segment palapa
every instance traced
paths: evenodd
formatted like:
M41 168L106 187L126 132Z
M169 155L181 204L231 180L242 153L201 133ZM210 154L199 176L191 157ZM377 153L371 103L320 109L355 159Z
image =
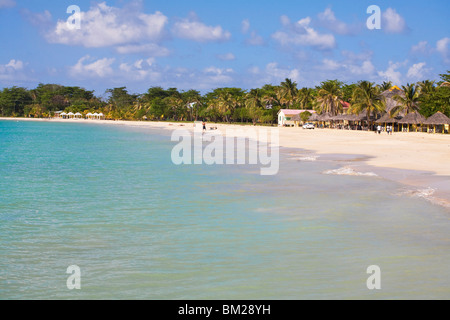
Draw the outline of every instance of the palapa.
M449 118L444 114L440 112L435 113L435 114L424 121L423 124L428 125L441 125L450 124L450 118Z
M321 114L318 118L318 121L328 121L332 120L333 115L330 113L323 113L325 114Z
M398 116L393 118L391 118L389 113L385 113L379 120L375 121L375 122L379 124L388 123L396 123L402 118Z
M397 122L400 124L412 124L416 125L419 124L423 124L426 120L426 118L417 112L413 112L406 115L402 119Z

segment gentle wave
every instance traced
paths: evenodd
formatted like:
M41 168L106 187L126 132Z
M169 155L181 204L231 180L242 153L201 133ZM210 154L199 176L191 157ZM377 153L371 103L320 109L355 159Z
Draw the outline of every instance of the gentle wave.
M437 190L430 187L427 188L423 189L413 189L403 190L396 195L401 196L406 196L420 198L424 199L434 204L442 206L448 208L450 208L450 203L448 200L433 196Z
M316 160L320 157L316 156L305 156L303 157L295 157L289 158L290 160L307 161L318 161Z
M342 168L324 171L323 174L332 175L341 175L360 176L378 176L378 175L372 172L359 172L349 167L342 167Z

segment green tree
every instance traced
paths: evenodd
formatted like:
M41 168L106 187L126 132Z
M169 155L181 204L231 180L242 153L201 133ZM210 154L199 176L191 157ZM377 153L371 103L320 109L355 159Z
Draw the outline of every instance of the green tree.
M288 109L292 107L297 100L298 89L297 88L297 83L288 78L286 78L284 82L281 82L279 89L279 99L281 103L285 105Z
M312 109L312 104L315 98L314 93L315 95L315 93L314 89L308 88L303 88L298 91L298 100L302 109Z
M328 112L334 115L338 114L338 111L342 109L341 101L343 96L342 87L342 82L335 80L328 80L321 83L321 87L317 87L317 94L318 94L317 98L318 106L317 104L318 111L322 113L324 112Z
M403 91L406 96L397 95L392 98L399 104L390 110L390 114L392 117L398 115L402 111L404 111L406 115L412 112L419 110L420 92L415 84L407 84L406 86L402 86Z
M370 115L372 114L374 115L379 114L385 111L385 102L381 92L380 88L373 83L366 81L360 81L357 87L354 91L352 99L352 103L350 111L358 114L364 111L366 112L367 120L370 126L372 126L372 123Z
M20 87L14 86L10 88L4 88L0 93L0 103L1 115L6 117L15 116L24 116L24 110L26 106L32 103L32 98L30 93L27 89Z
M385 82L387 81L383 81L383 83L379 86L382 93L383 92L389 90L393 85L391 81Z

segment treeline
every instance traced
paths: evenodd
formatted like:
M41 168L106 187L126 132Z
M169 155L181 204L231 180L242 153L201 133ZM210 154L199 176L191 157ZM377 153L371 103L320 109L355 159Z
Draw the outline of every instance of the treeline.
M377 84L366 81L349 84L336 80L328 80L313 88L300 88L292 79L287 79L278 85L269 85L247 91L239 88L219 88L203 95L197 90L181 91L175 88L164 89L160 87L153 87L143 94L130 94L125 86L106 90L107 98L105 99L95 96L94 92L78 87L71 87L53 84L40 84L34 90L18 87L4 88L0 93L0 108L2 117L29 117L42 118L53 117L56 111L61 111L86 114L90 112L102 112L107 119L136 120L157 120L190 121L201 119L217 122L246 122L271 124L276 123L278 111L282 108L315 110L320 113L327 112L337 114L343 111L344 101L350 104L350 112L357 113L364 111L380 113L384 112L383 92L392 88L392 82ZM427 80L413 84L402 86L403 95L394 97L398 104L391 112L396 113L403 111L407 113L416 110L428 117L439 111L450 117L450 72L446 71L438 82Z

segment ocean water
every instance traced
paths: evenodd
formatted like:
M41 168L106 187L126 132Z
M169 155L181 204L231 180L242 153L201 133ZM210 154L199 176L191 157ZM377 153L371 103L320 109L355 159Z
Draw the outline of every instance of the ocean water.
M280 174L273 176L259 176L259 166L174 166L171 161L172 142L169 133L153 129L79 123L55 123L0 121L0 299L450 299L450 213L448 209L431 203L406 187L383 179L370 172L357 172L341 162L325 161L299 150L282 149ZM81 290L68 290L66 283L69 276L66 271L71 264L81 268ZM368 290L366 283L368 278L367 267L377 265L381 270L381 290Z

